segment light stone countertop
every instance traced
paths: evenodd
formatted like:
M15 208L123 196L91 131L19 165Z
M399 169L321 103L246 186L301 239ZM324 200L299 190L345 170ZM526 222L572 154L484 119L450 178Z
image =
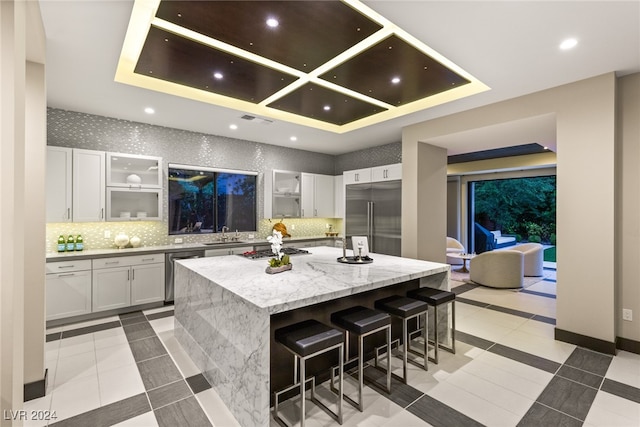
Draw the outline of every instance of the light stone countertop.
M265 309L271 314L282 312L415 279L423 278L440 273L448 273L451 267L447 264L404 258L372 253L373 263L357 265L339 263L336 259L342 255L341 248L319 247L310 247L308 255L295 255L291 257L292 270L276 274L268 274L264 271L268 264L268 259L255 260L247 259L237 255L209 258L181 260L177 262L203 278L231 292L261 309ZM176 287L181 286L177 281Z

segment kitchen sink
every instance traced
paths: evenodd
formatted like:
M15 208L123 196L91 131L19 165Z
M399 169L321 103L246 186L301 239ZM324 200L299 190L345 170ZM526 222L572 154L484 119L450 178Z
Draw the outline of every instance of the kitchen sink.
M229 240L221 241L217 241L204 243L204 245L210 246L226 244L237 243L246 243L245 241L241 240L237 240L227 239Z

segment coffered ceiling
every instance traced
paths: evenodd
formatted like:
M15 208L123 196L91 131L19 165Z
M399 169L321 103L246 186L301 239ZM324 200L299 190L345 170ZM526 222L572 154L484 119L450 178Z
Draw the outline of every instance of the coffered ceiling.
M253 1L203 1L137 0L134 5L116 76L117 81L226 107L240 108L250 113L338 133L347 132L405 114L481 92L488 88L468 73L357 0Z
M145 123L332 154L339 154L401 140L402 127L610 72L620 76L640 71L640 1L521 1L393 0L325 1L318 5L332 12L314 10L312 18L307 12L315 2L290 0L275 32L265 26L265 9L272 1L238 1L160 2L156 0L39 0L47 38L47 98L48 106ZM457 154L531 143L554 147L555 120L534 118L526 123L508 123L429 141ZM423 61L431 61L426 68L442 67L434 88L427 85ZM572 51L561 51L557 46L569 36L579 40ZM212 16L207 16L207 2L221 8ZM213 62L234 65L226 70L214 70ZM126 69L130 81L121 84L120 72ZM401 75L401 85L389 84L396 75ZM129 40L138 48L127 52ZM155 114L144 113L146 107L154 108ZM223 79L216 79L214 73L221 72ZM452 78L454 89L446 85ZM190 6L199 8L195 15Z

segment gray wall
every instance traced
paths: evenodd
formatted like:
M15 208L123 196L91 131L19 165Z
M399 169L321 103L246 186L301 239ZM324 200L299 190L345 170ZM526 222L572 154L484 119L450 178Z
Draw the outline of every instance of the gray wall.
M402 146L401 141L380 146L348 153L341 155L335 157L335 175L340 175L345 171L385 165L398 163L402 163Z

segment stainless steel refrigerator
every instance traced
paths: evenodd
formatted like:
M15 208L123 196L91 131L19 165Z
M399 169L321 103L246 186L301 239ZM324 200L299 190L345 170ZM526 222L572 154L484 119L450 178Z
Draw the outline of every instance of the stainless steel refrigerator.
M346 185L345 230L348 246L351 250L351 236L367 236L370 251L383 254L401 256L401 180L361 184Z

